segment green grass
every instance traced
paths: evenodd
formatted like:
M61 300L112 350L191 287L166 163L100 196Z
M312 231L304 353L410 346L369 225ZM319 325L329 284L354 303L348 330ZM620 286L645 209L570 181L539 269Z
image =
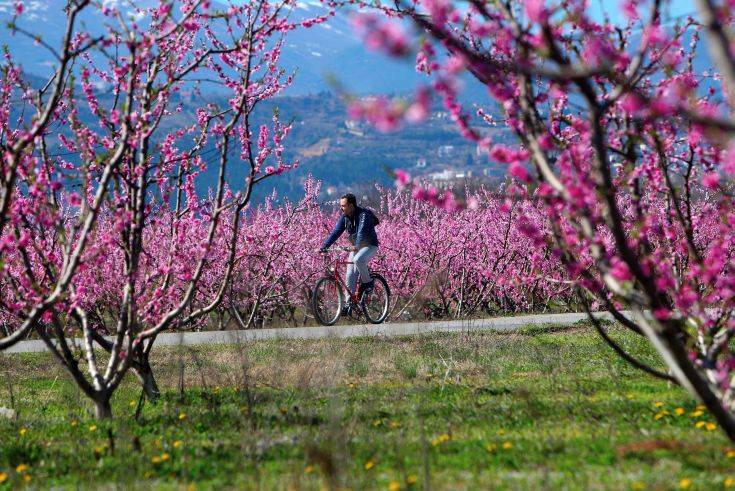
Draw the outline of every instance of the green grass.
M3 355L0 406L10 407L11 386L19 420L0 420L0 471L9 475L1 490L26 485L33 487L81 488L104 487L184 489L188 488L301 489L345 488L360 489L425 489L626 489L675 489L687 478L691 489L722 489L727 478L735 478L735 458L726 457L730 444L720 432L695 423L713 421L705 412L697 416L696 403L683 391L635 370L616 357L590 328L576 325L568 329L534 328L515 333L454 334L385 339L257 342L243 346L159 349L153 362L164 395L157 405L144 404L140 419L133 418L140 391L134 376L127 379L113 401L114 420L100 423L91 418L91 406L46 354ZM642 339L615 328L611 333L631 352L659 368L661 363ZM180 391L182 366L184 393Z

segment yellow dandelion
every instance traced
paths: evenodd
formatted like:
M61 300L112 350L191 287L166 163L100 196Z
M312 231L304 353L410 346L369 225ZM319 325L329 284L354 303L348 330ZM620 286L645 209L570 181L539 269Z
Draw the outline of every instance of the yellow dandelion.
M25 472L29 469L28 465L24 464L19 464L16 468L16 473L21 473Z
M706 408L706 406L701 404L695 407L696 410L704 411Z
M168 453L163 453L161 456L161 460L164 461L168 461L170 458L170 454Z
M401 424L395 421L390 421L389 426L394 429L402 427L401 426Z
M160 456L156 455L151 458L151 462L154 464L160 464L161 462L162 461Z
M95 424L91 424L89 427L89 431L91 432L95 432L97 429L97 425Z
M707 423L704 421L699 421L695 423L695 427L697 428L701 428L705 426Z
M135 400L131 400L129 403L129 405L131 408L136 407L137 403Z
M349 389L353 389L355 388L355 384L353 383L348 383L347 386Z
M730 488L735 486L735 479L731 478L726 478L723 482L723 486L726 488Z
M511 442L507 441L502 444L502 448L508 450L506 449L510 449L514 446L513 445Z
M658 420L662 419L665 415L663 413L659 412L654 415L654 420Z
M631 489L636 490L641 490L645 489L645 484L639 481L634 481L631 485Z
M717 425L715 423L709 422L705 425L706 430L708 431L712 431L716 429L717 427Z
M32 476L29 474L25 474L23 477L23 479L25 483L29 483L32 479Z
M729 458L735 458L735 450L728 450L726 453L726 457Z
M495 452L497 450L497 446L494 444L487 444L485 447L488 452L491 453Z
M413 485L417 483L418 479L417 476L413 475L409 475L406 479L406 483L409 485Z
M196 489L196 485L194 483L187 485L187 491L195 491Z
M72 421L71 419L70 426L75 427L78 425L78 421L75 419L73 419Z
M503 435L507 432L503 429L499 429L497 432L497 434L502 436Z
M696 410L689 415L694 418L702 416L704 413L704 411L699 409Z
M304 473L306 474L310 474L314 472L314 466L310 465L309 465L304 468Z
M178 448L182 446L183 444L184 443L180 440L175 440L177 441L174 441L172 445L173 445L174 448Z
M679 416L685 413L685 409L680 407L679 407L674 410L676 411L674 411L677 416Z
M659 408L665 405L664 404L664 403L660 401L656 402L654 404L655 407Z
M4 472L0 472L0 484L2 484L8 480L8 474Z
M375 465L375 464L372 460L368 460L364 465L364 469L367 470L368 470L372 469Z
M181 412L178 417L179 420L185 420L187 418L187 414L185 412Z
M432 440L432 445L435 446L440 445L440 444L450 440L452 438L447 434L442 434Z
M389 491L397 491L401 489L401 485L399 482L395 481L391 481L388 487Z
M221 390L222 389L218 386L214 387L214 392L215 394L219 394Z
M372 422L372 424L375 428L376 427L381 425L381 420L379 419L377 419Z
M692 483L692 481L691 480L687 478L684 478L680 480L679 484L679 488L683 489L687 489L691 487Z
M28 431L27 428L23 427L19 429L19 434L20 436L24 436L26 435Z

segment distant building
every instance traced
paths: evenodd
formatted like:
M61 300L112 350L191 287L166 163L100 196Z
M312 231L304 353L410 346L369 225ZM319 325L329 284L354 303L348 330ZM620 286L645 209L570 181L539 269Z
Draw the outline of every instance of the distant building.
M350 120L346 120L344 123L346 128L349 133L355 136L362 137L364 136L364 131L361 130L358 122Z
M455 176L455 172L449 169L446 169L440 172L434 172L428 175L430 180L435 181L448 181L454 179Z
M445 157L450 156L454 153L455 147L452 145L443 145L438 148L438 153L439 157Z

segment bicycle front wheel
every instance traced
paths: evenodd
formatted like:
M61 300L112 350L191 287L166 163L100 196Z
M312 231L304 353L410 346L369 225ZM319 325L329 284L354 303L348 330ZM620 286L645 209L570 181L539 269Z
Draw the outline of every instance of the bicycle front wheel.
M343 304L343 300L339 284L334 278L328 277L323 277L317 281L312 297L312 309L316 319L319 323L326 326L330 326L336 323L340 316Z
M362 310L369 323L378 324L384 321L388 314L390 302L390 291L387 282L381 275L373 274L372 277L374 281L374 289L368 293L363 293L361 301Z

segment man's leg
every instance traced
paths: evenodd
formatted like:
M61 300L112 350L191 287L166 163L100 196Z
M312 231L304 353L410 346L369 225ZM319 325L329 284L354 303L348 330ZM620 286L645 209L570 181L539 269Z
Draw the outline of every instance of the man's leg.
M372 278L368 266L369 262L378 251L378 246L368 246L360 249L354 256L354 262L357 269L360 273L361 281L363 285L367 284L371 284Z
M348 257L348 261L354 263L347 265L345 281L349 291L353 294L356 290L357 278L357 269L355 263L356 252L351 252Z

